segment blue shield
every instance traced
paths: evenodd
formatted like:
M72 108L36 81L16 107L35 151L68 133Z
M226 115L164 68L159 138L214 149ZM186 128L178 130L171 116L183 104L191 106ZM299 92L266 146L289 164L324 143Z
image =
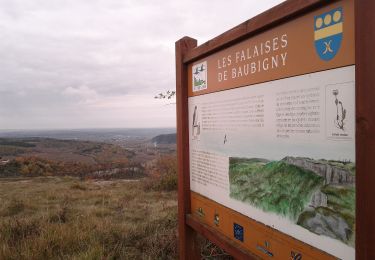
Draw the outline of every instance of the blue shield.
M334 58L338 52L340 48L343 36L343 11L341 7L339 7L323 14L314 17L314 32L315 48L319 56L323 60L328 61Z

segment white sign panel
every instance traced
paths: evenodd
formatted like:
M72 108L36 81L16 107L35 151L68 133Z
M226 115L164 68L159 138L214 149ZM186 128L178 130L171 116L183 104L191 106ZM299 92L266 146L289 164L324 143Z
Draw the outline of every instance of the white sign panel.
M189 98L190 150L190 189L219 203L342 259L353 259L355 254L354 248L355 226L355 75L354 66L341 68L263 83Z

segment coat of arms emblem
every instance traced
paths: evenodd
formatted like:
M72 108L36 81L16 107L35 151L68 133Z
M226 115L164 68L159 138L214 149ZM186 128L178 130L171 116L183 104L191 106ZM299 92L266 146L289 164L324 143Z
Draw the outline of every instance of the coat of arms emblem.
M340 48L343 36L343 11L341 7L339 7L323 14L314 17L314 32L315 48L319 56L323 60L328 61L334 58Z

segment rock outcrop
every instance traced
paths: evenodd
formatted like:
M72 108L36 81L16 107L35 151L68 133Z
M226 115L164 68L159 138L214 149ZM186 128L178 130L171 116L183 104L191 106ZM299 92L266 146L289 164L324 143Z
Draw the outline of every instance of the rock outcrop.
M313 194L310 202L310 206L315 208L320 207L327 207L327 203L328 199L327 195L322 192L319 190Z
M300 219L298 224L319 235L323 235L338 239L346 243L348 242L353 232L350 228L347 222L340 216L336 214L324 209L320 209L320 210L312 212L309 215L311 214L311 216Z
M324 178L325 182L324 184L354 184L355 180L355 176L351 174L348 170L331 165L327 161L327 163L315 161L307 158L293 157L288 156L283 159L283 161L293 165L297 166L306 170L309 170L320 176Z

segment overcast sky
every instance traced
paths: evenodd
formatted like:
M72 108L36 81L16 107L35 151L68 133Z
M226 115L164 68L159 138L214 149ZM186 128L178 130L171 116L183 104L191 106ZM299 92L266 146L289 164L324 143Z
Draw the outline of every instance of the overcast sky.
M187 1L167 0L162 1L128 0L0 0L0 129L86 128L125 127L175 127L175 105L168 105L168 101L153 99L157 93L175 88L174 42L185 35L197 39L200 44L283 1L280 0L232 0L203 1L191 0Z

